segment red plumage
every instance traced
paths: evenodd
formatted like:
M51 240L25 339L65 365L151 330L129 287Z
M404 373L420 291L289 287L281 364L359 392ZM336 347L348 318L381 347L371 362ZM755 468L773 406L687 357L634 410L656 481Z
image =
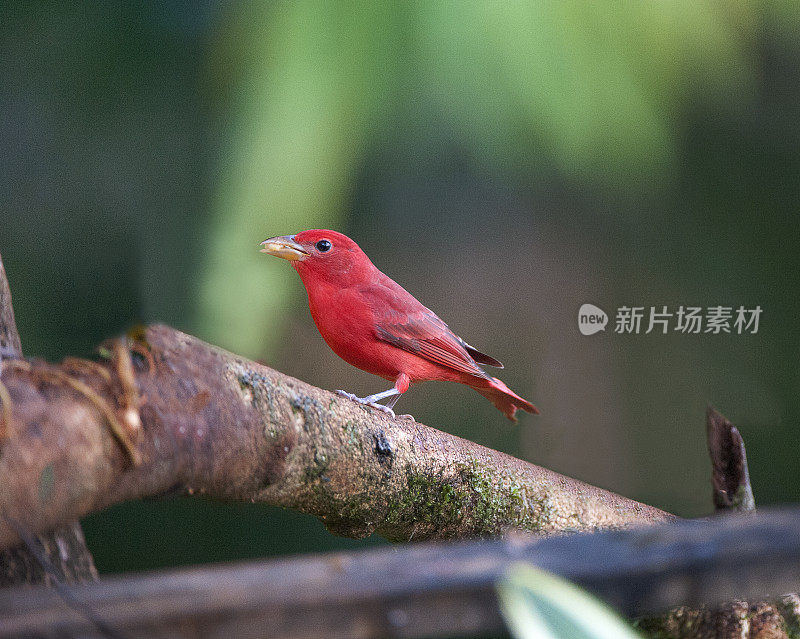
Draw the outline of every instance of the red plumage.
M444 322L403 288L376 268L356 243L343 234L328 230L308 230L293 236L276 237L265 241L263 251L289 260L300 276L307 291L311 314L324 340L342 359L363 370L395 382L394 397L389 406L413 383L435 380L452 381L468 385L487 398L510 419L514 421L517 408L533 413L539 412L535 406L512 391L500 380L487 374L478 364L503 367L500 362L478 351L452 332Z

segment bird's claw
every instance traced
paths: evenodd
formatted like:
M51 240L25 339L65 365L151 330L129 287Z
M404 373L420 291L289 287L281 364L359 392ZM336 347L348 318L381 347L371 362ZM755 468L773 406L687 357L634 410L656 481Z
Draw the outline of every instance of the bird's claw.
M364 403L361 399L354 394L343 390L337 390L334 392L338 395L359 403Z
M414 422L416 421L413 415L407 414L403 414L398 416L396 416L400 419L408 420Z
M393 418L397 418L392 408L375 402L369 402L364 404L381 411L391 416Z
M376 402L367 402L364 398L360 398L354 394L343 390L335 390L336 394L342 397L349 399L358 403L381 411L389 415L393 418L398 418L392 408ZM408 419L415 421L412 415L401 415L400 419Z

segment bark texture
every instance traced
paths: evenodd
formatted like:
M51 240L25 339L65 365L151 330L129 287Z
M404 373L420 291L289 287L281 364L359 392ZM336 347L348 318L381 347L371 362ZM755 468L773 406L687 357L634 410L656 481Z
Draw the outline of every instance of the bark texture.
M317 515L336 534L360 537L376 532L393 541L495 536L510 528L545 533L627 527L672 519L670 514L409 420L395 419L229 353L166 326L157 325L140 330L125 343L118 341L101 348L107 359L97 362L69 358L60 364L7 362L1 378L10 395L12 414L9 435L0 454L0 509L30 530L43 531L120 501L180 490L223 498L264 502ZM0 520L0 548L18 542L17 532Z
M26 583L51 585L54 579L67 583L75 583L98 578L92 557L86 545L80 524L76 521L32 537L28 541L29 545L19 545L0 551L0 587ZM3 263L0 256L0 373L5 359L18 359L22 357L21 343L15 320L10 290ZM10 434L7 430L13 420L9 397L0 388L0 455L4 444ZM6 519L7 515L0 507L0 517L6 525L13 525L12 521ZM36 549L38 556L34 555L32 547Z

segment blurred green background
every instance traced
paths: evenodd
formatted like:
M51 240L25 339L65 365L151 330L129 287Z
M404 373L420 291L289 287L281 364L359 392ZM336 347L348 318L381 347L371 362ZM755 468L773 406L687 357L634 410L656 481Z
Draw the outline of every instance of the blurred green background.
M385 382L349 367L329 351L312 325L299 279L286 264L256 252L263 238L323 226L354 236L379 267L400 282L473 344L506 362L503 380L543 410L513 427L480 396L460 386L433 383L416 387L399 406L418 420L687 517L712 510L703 411L710 402L739 426L747 444L756 499L760 505L800 501L798 286L800 282L800 4L786 1L504 2L233 2L5 2L0 18L0 239L26 355L50 358L89 354L94 345L138 322L165 322L324 388L347 388L362 395L384 389ZM86 534L100 570L109 572L379 543L335 538L311 517L260 506L175 498L122 505L85 519ZM756 335L617 335L611 330L586 338L577 331L576 311L588 301L612 314L619 305L763 307Z

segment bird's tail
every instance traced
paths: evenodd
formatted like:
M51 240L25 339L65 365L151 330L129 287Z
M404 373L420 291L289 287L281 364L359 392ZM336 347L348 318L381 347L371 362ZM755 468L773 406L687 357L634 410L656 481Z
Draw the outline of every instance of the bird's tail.
M502 381L496 378L489 378L487 387L472 387L479 393L491 401L497 409L501 411L506 417L512 421L517 421L515 415L518 408L534 414L539 414L539 410L531 403L510 390Z

